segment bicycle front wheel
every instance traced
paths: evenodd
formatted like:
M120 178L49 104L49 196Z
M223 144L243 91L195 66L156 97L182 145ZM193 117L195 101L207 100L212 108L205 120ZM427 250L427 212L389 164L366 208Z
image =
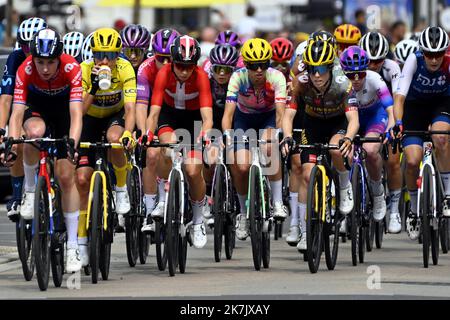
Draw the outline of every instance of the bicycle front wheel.
M307 256L309 269L311 273L316 273L319 267L322 251L323 229L322 210L326 208L322 208L323 198L325 196L322 191L323 182L324 178L321 171L317 165L312 170L310 176L310 181L308 187L307 200L306 223Z
M450 230L449 229L449 218L441 217L441 223L439 232L440 236L442 252L445 254L447 254L449 249L450 242L449 235Z
M90 216L89 230L88 230L90 251L89 261L91 269L91 275L92 283L97 283L98 279L101 241L102 227L103 207L105 204L103 203L102 182L101 176L97 174L95 177L94 182L92 202Z
M262 255L262 214L261 212L263 204L262 205L260 182L260 171L258 167L254 166L250 168L250 172L249 205L249 218L250 232L252 248L252 253L255 270L259 271L261 267Z
M56 288L62 285L64 270L64 254L66 238L65 227L63 219L61 196L59 185L55 184L53 187L55 195L54 207L53 208L54 212L53 217L54 227L55 231L52 236L51 253L51 265L53 282Z
M334 270L337 260L338 251L339 243L339 222L341 215L339 211L339 193L336 189L333 197L331 190L332 187L331 184L327 187L327 194L329 195L327 198L327 212L329 213L329 217L327 218L327 222L324 226L324 247L326 262L328 270ZM339 185L336 173L334 172L332 173L333 179L333 184L335 189Z
M164 242L165 244L165 227L163 222L162 219L158 218L159 219L154 219L155 227L155 241L156 255L158 268L160 271L164 271L167 265L167 251L166 253Z
M422 234L423 256L423 263L425 268L428 268L429 261L430 247L432 238L430 221L431 221L433 206L432 202L433 196L432 173L430 167L426 166L423 171L422 180L422 188L420 212L421 217L422 221L421 228Z
M181 221L180 220L180 212L181 180L179 172L175 170L173 170L170 177L170 182L167 207L165 243L165 249L166 250L170 276L174 276L178 264L179 244L179 229Z
M36 187L34 207L34 218L33 222L34 226L33 246L36 268L36 274L40 290L43 291L47 290L49 280L50 262L51 236L49 232L50 226L49 200L47 183L45 177L39 175Z
M213 200L212 212L214 217L214 252L215 262L220 262L221 258L222 247L223 231L224 233L225 212L224 208L226 203L225 204L226 194L225 177L225 173L224 169L222 165L217 165L214 179Z
M128 262L131 268L135 266L139 255L139 237L140 229L141 225L139 224L140 220L140 206L141 202L140 198L140 188L139 173L137 168L133 167L127 174L127 184L131 208L129 213L125 215L126 250Z

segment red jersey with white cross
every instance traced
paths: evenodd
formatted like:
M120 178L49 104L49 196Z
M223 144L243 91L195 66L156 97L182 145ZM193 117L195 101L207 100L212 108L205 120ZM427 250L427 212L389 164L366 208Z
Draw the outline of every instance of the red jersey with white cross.
M70 96L70 101L82 101L82 72L79 64L73 57L67 54L61 54L59 65L55 76L49 80L44 80L40 77L34 64L31 55L22 63L18 69L16 77L14 95L14 103L21 104L26 104L27 100L28 92L32 92L45 98L46 96L51 97L63 96L69 94Z
M198 66L195 67L191 76L186 81L182 83L178 81L172 69L172 64L169 63L159 70L155 82L151 101L151 105L163 106L163 104L181 110L197 110L206 107L212 107L212 98L209 79L207 73Z

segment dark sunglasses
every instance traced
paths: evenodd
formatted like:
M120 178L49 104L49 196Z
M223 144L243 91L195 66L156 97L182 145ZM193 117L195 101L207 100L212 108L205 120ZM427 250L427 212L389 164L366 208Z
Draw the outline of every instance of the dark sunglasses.
M124 48L123 51L124 55L128 57L132 57L130 56L134 55L138 57L139 57L145 54L145 49L139 48Z
M360 80L365 78L366 76L366 72L348 72L344 74L351 80Z
M171 56L169 55L161 55L157 54L159 55L155 55L155 59L159 62L163 64L166 63L170 62L171 60Z
M222 72L225 74L229 74L233 72L234 71L234 67L225 65L212 65L212 71L217 74L220 74Z
M443 57L446 53L445 51L441 52L431 52L423 51L424 56L429 59L438 59Z
M194 69L196 65L194 64L185 64L175 63L174 65L178 70L183 71L190 71L194 70Z
M104 58L107 58L109 60L113 60L119 57L119 52L104 52L96 51L98 52L93 52L93 57L96 59L100 60L104 60Z
M28 53L30 52L30 48L29 45L25 44L21 44L20 46L23 52L27 54Z
M264 62L252 63L246 63L247 70L248 69L253 71L257 71L260 67L262 71L267 70L270 66L270 62L268 61Z
M385 59L379 59L375 60L370 60L370 62L368 63L378 65L384 62Z
M290 68L289 67L289 62L287 61L280 62L276 61L272 61L271 63L271 67L274 68L276 68L280 67L284 69Z
M330 71L330 66L328 65L324 65L320 66L307 66L307 70L308 74L313 75L315 75L316 73L320 73L318 74L321 75L325 74Z

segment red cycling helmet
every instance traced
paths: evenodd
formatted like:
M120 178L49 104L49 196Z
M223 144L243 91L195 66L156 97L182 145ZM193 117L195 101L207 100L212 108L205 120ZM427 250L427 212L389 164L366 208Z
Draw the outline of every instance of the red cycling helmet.
M187 64L197 64L200 57L201 53L200 47L198 41L191 37L186 35L180 36L175 39L173 44L171 47L171 54L173 62Z
M290 60L294 52L294 48L292 43L290 40L283 38L279 37L281 38L276 38L270 42L273 52L272 60L279 62Z

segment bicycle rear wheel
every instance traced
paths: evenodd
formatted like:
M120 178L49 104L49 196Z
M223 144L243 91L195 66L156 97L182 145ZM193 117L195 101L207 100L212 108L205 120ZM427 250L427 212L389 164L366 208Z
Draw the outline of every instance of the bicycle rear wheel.
M441 221L440 229L439 231L441 243L442 252L445 254L447 254L449 249L450 244L449 233L450 232L449 227L449 218L441 217L440 221Z
M252 253L255 270L259 271L261 267L262 255L262 216L261 211L263 206L261 197L260 172L258 167L254 166L250 168L249 205L249 218L250 232L252 248Z
M103 208L104 205L103 200L102 185L103 183L100 175L95 175L94 183L91 210L89 218L90 220L88 233L89 237L89 251L90 255L89 258L89 262L91 270L91 279L94 284L98 282L98 278L100 259L100 253L102 228Z
M366 250L367 252L371 252L373 248L375 239L375 237L376 225L375 227L376 222L374 220L372 215L371 214L368 223L368 224L365 235L366 235Z
M216 168L216 174L214 178L215 182L213 192L213 201L212 211L214 218L214 252L215 262L220 262L221 258L222 246L222 242L224 230L225 216L225 211L224 209L226 204L225 201L226 198L225 173L224 169L222 165L218 165Z
M309 269L311 273L316 273L319 267L322 251L323 229L323 222L321 217L323 208L322 207L323 196L322 186L324 178L322 175L322 171L316 166L314 166L310 175L310 181L308 187L307 200L306 223L307 256Z
M169 272L170 276L174 276L175 274L178 262L179 246L179 237L180 215L180 197L181 189L180 191L181 179L178 171L172 170L170 178L170 184L168 197L166 223L165 246L165 250L167 254L167 259L169 268Z
M99 268L101 272L102 278L104 280L108 280L110 267L111 251L111 244L113 241L113 232L114 226L113 228L114 221L113 217L116 216L112 210L112 200L109 193L106 204L107 208L107 229L104 228L103 219L102 222L101 232L100 253Z
M16 225L16 229L17 245L18 249L19 257L21 261L23 274L26 281L30 281L34 274L35 263L34 262L34 256L32 252L32 220L24 220L21 216Z
M382 248L383 239L386 226L385 223L385 217L383 220L376 222L375 223L375 242L377 250Z
M187 249L188 243L187 238L188 240L189 233L187 232L185 237L181 237L183 236L179 235L179 270L181 274L185 273L187 257Z
M339 192L335 190L335 194L333 198L331 190L331 182L327 189L327 211L329 215L324 226L324 233L323 231L324 239L324 249L325 253L326 263L328 270L334 270L337 261L339 242L339 221L341 216L339 210ZM338 181L336 173L332 173L332 176L335 188L338 186ZM334 215L331 214L334 212Z
M130 211L125 216L126 249L128 262L130 267L134 267L136 263L139 256L139 235L141 227L140 222L141 206L141 202L140 198L141 194L140 189L139 173L137 167L133 167L128 171L127 178L127 184L129 196L131 207Z
M164 242L165 244L165 228L164 223L162 219L154 219L155 227L155 241L156 255L158 268L160 271L164 271L167 265L167 251L166 253Z
M139 231L139 258L140 264L146 264L147 258L149 255L149 251L151 240L151 235L145 233L141 231ZM145 216L143 219L142 216L139 220L139 225L142 226L144 219L145 221Z
M49 279L51 252L50 254L51 244L51 236L49 232L50 226L49 199L47 183L45 177L39 175L36 187L34 207L34 218L33 222L34 226L33 242L33 246L36 268L36 274L40 290L43 291L47 290Z
M270 260L270 241L271 221L267 219L263 220L261 216L262 223L266 225L265 226L262 231L262 260L264 268L269 268ZM268 185L268 179L263 179L264 208L265 206L266 215L269 216L270 214L270 200L271 196L270 193L270 189Z

